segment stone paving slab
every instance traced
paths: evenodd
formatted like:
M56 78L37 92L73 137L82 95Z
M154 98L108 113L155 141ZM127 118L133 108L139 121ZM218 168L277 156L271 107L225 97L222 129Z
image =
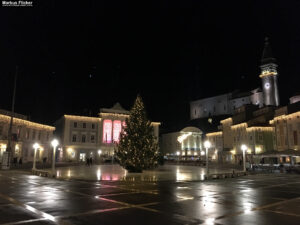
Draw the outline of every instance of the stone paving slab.
M0 225L13 222L9 225L20 224L62 224L66 225L77 224L87 225L92 224L192 224L244 224L248 225L257 224L293 224L297 225L300 220L300 188L299 175L289 175L281 174L238 177L234 179L184 182L170 181L145 182L139 181L130 182L116 181L97 181L59 180L18 173L5 173L0 172L0 211Z
M1 223L17 222L18 221L36 219L36 217L34 216L29 212L23 208L12 204L8 205L6 205L0 206L0 219Z

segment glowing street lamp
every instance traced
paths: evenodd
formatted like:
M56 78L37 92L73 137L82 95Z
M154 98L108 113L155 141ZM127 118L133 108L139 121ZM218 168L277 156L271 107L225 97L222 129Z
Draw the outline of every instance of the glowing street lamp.
M208 150L211 146L211 145L210 141L206 140L204 143L204 146L206 150L206 174L207 178L209 174L208 159Z
M55 173L55 160L56 148L58 145L59 144L57 139L53 139L55 140L52 140L51 144L53 147L53 152L52 167L52 174L54 177Z
M34 157L33 166L33 170L36 170L36 153L38 148L40 147L38 143L36 143L33 145L34 151Z
M245 173L246 169L246 165L245 152L247 150L247 146L244 144L240 146L242 147L241 148L243 152L243 170Z

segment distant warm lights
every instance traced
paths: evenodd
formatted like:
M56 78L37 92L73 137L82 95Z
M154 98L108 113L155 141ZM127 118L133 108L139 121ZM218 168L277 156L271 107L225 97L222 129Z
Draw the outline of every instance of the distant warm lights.
M245 151L249 148L244 144L242 144L241 147L242 151Z
M274 121L283 120L291 118L292 119L296 119L299 115L300 117L300 111L286 115L282 115L280 116L274 117Z
M192 132L187 133L183 134L180 136L178 136L177 140L180 144L181 143L189 136L192 135Z
M259 76L260 78L264 77L277 75L277 72L273 72L268 70L266 70L262 71L262 72Z
M233 156L234 154L235 156L236 152L235 150L231 150L230 152Z
M248 132L257 131L255 132L260 131L267 131L271 132L274 131L274 127L249 127L245 129L247 130L246 131Z
M206 152L202 151L200 152L201 156L205 155L205 153Z
M41 146L37 143L35 143L33 146L34 149L37 149Z
M248 124L246 123L242 123L238 124L231 126L232 129L247 128Z
M220 132L216 132L208 133L206 135L207 137L216 136L221 136L222 135L222 131L218 131Z
M69 115L65 115L63 116L67 119L77 120L89 122L97 122L101 121L101 118L97 117L91 117L83 116Z
M210 141L206 140L204 143L204 147L206 148L210 148L211 146L211 145Z
M223 123L221 124L226 123L227 123L231 122L232 124L232 118L231 117L220 121L220 123Z
M177 150L176 155L179 156L180 154L179 150L178 152Z
M59 140L55 139L51 141L51 144L55 149L58 145L58 141Z
M34 128L39 129L44 129L52 131L56 130L55 129L55 127L50 126L37 123L26 120L21 119L17 118L14 118L13 121L14 124L17 125L23 125ZM9 122L11 118L10 116L2 115L0 115L0 121L4 121L2 120Z

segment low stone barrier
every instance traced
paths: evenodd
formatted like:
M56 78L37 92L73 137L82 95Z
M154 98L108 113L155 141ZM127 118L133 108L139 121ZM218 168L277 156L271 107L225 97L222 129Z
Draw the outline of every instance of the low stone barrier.
M248 175L248 172L234 172L230 173L223 173L213 174L209 174L208 178L205 174L205 179L217 179L232 178L241 176L245 176Z
M47 171L43 170L32 170L32 174L35 175L41 176L44 177L51 177L51 173Z

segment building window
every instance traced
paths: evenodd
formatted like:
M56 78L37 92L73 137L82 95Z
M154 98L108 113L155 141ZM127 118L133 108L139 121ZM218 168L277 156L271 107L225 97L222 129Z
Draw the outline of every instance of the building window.
M111 143L112 141L112 121L110 120L104 120L103 123L103 143Z
M122 128L121 127L121 122L120 120L117 120L113 121L113 141L115 142L119 142L120 133Z
M19 126L17 129L17 138L20 138L20 132L21 128Z
M226 105L224 105L224 111L226 111Z
M293 133L294 141L294 145L298 145L298 142L297 131L294 131Z
M32 140L34 140L36 135L36 131L34 129L32 135Z
M26 132L25 136L26 135L25 137L28 141L29 137L29 130L27 128Z
M95 124L92 124L92 129L95 129Z
M38 140L41 140L41 131L39 131L38 136Z
M46 139L48 142L49 138L49 132L47 132L47 136Z
M77 128L77 122L74 122L73 126L74 124L74 128Z
M91 141L93 144L95 140L95 136L93 135L91 135Z
M82 142L85 143L86 141L86 135L82 135Z
M86 128L86 123L83 123L83 128Z
M0 129L0 135L2 135L3 130L3 126L1 124Z
M259 136L259 140L263 140L263 137L260 133Z
M76 142L77 137L78 136L74 135L72 137L72 142Z

